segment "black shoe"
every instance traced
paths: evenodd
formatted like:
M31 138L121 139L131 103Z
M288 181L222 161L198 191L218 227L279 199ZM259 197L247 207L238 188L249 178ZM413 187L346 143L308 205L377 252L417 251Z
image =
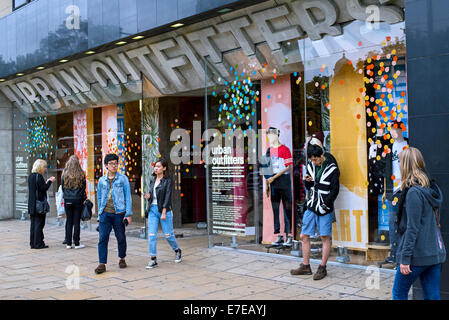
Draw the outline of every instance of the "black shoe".
M67 240L66 239L61 243L63 244L67 244Z
M178 249L178 251L176 251L175 258L174 262L177 263L181 262L182 260L181 253L181 249Z
M147 266L146 265L146 269L150 269L154 268L158 265L157 263L157 259L151 259Z
M282 245L284 242L282 234L281 236L280 234L275 242L272 242L272 245Z
M49 248L49 246L48 245L44 245L42 246L36 247L33 249L42 249Z

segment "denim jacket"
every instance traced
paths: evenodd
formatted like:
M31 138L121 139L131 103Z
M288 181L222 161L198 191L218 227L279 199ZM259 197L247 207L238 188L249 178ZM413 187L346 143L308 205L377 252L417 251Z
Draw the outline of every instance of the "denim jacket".
M115 209L117 213L121 213L125 212L125 217L132 216L132 201L130 187L128 178L124 175L118 172L117 172L115 177L112 183L112 197ZM108 195L109 191L109 186L108 175L106 174L100 178L98 183L97 190L97 196L99 212L99 215L101 215L106 205Z

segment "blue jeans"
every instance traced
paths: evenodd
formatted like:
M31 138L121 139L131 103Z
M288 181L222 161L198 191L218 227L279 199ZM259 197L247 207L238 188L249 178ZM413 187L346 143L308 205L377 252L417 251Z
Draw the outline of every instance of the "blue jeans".
M399 266L398 267L394 282L392 293L393 300L408 300L408 294L410 289L413 284L419 277L420 279L423 291L423 296L424 300L440 300L440 277L442 264L435 264L437 265L423 266L410 266L412 273L405 275L401 274Z
M166 211L166 220L161 220L161 215L162 213L158 211L158 206L152 204L148 216L148 231L149 249L149 253L150 257L156 257L157 253L156 247L157 243L157 234L159 225L159 221L161 224L163 233L164 233L167 240L174 251L178 250L178 244L174 234L173 227L173 211Z
M107 263L108 247L109 238L112 228L114 229L114 233L117 240L118 248L118 254L119 258L125 258L127 245L126 241L125 228L123 221L125 214L115 214L104 212L99 217L100 224L99 222L99 241L98 248L99 258L99 262L105 264Z

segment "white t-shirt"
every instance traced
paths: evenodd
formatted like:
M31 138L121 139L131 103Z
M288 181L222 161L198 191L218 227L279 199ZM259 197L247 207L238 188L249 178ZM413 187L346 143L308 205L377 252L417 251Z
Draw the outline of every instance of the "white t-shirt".
M397 192L401 186L401 177L400 166L399 155L404 149L408 144L405 140L401 142L394 142L392 148L392 175L396 176L393 182L393 193Z
M152 205L157 205L157 200L156 191L156 187L159 185L160 181L157 185L156 183L157 182L155 182L153 190L153 198Z

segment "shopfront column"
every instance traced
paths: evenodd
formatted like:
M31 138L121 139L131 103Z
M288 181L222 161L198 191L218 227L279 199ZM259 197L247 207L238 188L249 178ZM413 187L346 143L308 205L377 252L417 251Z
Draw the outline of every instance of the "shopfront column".
M0 220L13 218L14 214L14 198L13 196L14 188L13 143L13 135L12 118L13 116L12 111L13 109L10 102L8 101L0 94L0 141L2 142L2 146L0 154L0 194L2 194L2 201L0 201Z

